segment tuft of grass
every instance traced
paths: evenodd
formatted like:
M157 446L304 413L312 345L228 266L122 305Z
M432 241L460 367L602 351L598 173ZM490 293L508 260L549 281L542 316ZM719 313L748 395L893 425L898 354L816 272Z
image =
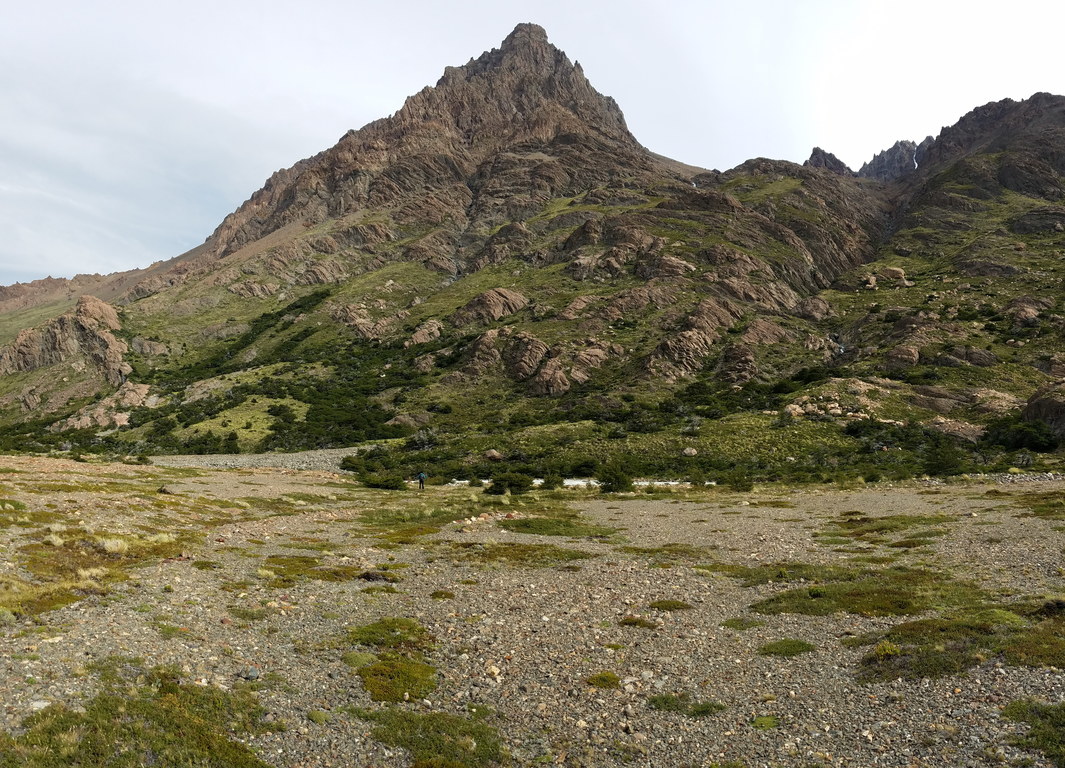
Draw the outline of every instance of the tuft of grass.
M605 538L617 532L616 528L588 523L582 520L575 514L560 515L551 516L541 516L513 519L504 519L499 521L498 525L506 530L516 533L547 536L560 536L574 538Z
M693 718L705 717L722 711L728 708L723 703L710 700L692 702L687 694L661 694L652 696L647 699L648 706L656 711L675 712L683 714Z
M649 603L648 607L654 610L665 612L669 612L694 609L692 605L683 601L670 599L664 599Z
M455 598L455 593L449 590L439 589L433 591L430 595L431 598L435 600L449 600Z
M799 563L778 562L757 566L747 566L724 563L714 563L695 566L697 570L724 574L741 581L744 586L754 586L772 583L793 582L807 582L818 583L847 580L857 575L854 569L836 566L818 565Z
M815 650L816 646L801 640L790 638L786 638L778 641L771 642L760 647L757 652L761 655L766 655L788 657L792 657L797 655Z
M350 629L347 634L347 643L387 650L423 651L431 648L432 638L428 631L414 619L399 617L386 617L370 624Z
M573 561L594 557L593 553L545 544L450 542L453 551L459 560L487 563L500 562L529 567L547 567L564 565Z
M612 672L604 670L584 678L584 682L593 687L607 689L616 689L620 688L621 680L619 676Z
M354 712L359 718L376 724L369 735L377 741L407 750L412 756L416 768L487 768L504 760L504 754L498 731L477 718L469 719L446 713L417 713L395 708L378 710L359 709Z
M1039 750L1049 757L1058 768L1065 768L1065 704L1046 704L1027 699L1012 702L1002 709L1002 715L1008 719L1029 724L1028 732L1016 738L1013 743L1021 748Z
M424 698L436 688L436 668L423 662L417 654L412 656L393 652L385 652L376 661L358 669L357 673L362 680L364 687L374 701L398 702L414 699Z
M772 715L756 716L751 722L752 727L758 730L768 730L778 727L779 723L778 717Z
M620 626L629 626L647 629L656 629L659 623L641 616L627 615L618 621Z
M750 606L754 610L765 614L792 613L822 616L840 612L869 616L907 615L932 610L979 604L986 596L981 591L970 585L952 580L939 573L928 570L898 567L877 571L863 572L848 580L788 590Z
M745 617L738 617L725 620L720 624L723 627L741 631L761 626L765 626L766 622L761 620Z
M231 616L236 619L244 621L258 621L263 619L271 614L271 610L265 607L251 608L240 606L231 606L228 610Z
M93 669L101 676L101 692L76 711L55 704L24 720L18 736L0 735L0 765L45 768L61 765L99 765L120 755L120 765L201 766L205 768L270 768L238 738L280 728L262 721L265 711L248 689L239 687L230 693L216 688L183 684L175 671L161 666L146 671L137 660L111 659Z

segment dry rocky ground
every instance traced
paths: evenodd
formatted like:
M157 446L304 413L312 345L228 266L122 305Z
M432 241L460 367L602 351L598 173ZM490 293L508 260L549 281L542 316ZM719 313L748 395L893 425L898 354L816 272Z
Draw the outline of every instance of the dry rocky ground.
M99 663L139 657L141 669L172 664L183 685L255 693L264 729L234 734L262 764L281 767L446 765L699 766L1053 766L1052 757L1017 745L1030 726L1001 714L1008 703L1028 698L1055 704L1065 701L1065 679L1055 666L1011 664L1002 653L987 652L970 669L948 676L859 681L863 659L874 646L857 640L942 608L910 616L756 611L752 604L819 580L813 569L804 582L742 581L721 568L782 563L884 570L904 566L936 572L938 583L970 582L998 601L1041 601L1063 595L1062 522L1029 514L1031 493L1046 499L1065 488L1061 480L1009 485L994 481L830 489L761 487L747 493L678 490L610 496L575 489L500 499L473 489L431 485L422 493L367 490L336 470L307 468L176 466L84 463L52 458L10 457L0 460L1 584L9 592L45 576L41 558L70 556L76 541L94 541L103 558L79 580L78 601L33 615L7 616L0 630L2 725L17 741L34 712L84 711L103 686ZM388 691L375 702L361 670L390 657L430 666L427 687ZM398 713L410 723L456 726L428 748L402 739L398 721L375 720L373 713ZM916 525L859 536L839 523L857 517L870 521L912 519ZM387 626L409 644L390 651L351 630ZM788 638L813 646L794 656L768 654L767 645ZM332 455L303 460L303 466L332 466Z

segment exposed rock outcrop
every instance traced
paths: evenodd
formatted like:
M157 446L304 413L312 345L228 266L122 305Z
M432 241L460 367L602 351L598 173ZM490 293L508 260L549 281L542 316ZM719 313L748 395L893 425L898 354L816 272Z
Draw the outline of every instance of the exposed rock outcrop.
M528 306L529 300L520 293L504 288L496 288L481 294L473 299L464 306L451 315L451 322L457 327L461 327L474 323L488 323L493 322L513 314Z
M118 330L121 326L117 311L110 305L92 296L83 296L73 311L63 314L40 329L27 329L20 332L12 344L0 350L0 374L34 370L59 363L73 361L84 361L92 365L110 386L120 386L133 368L123 360L128 349L125 342L115 337L112 331Z

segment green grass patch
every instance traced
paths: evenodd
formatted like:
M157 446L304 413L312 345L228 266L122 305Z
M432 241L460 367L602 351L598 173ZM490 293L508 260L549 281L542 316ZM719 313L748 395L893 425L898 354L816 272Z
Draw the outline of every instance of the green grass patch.
M654 610L665 612L670 612L693 609L694 606L684 601L668 599L649 602L648 607Z
M101 676L102 690L77 711L55 704L25 720L18 735L0 734L0 765L27 768L50 768L54 766L142 766L157 765L194 768L270 768L237 738L278 729L278 725L263 722L264 710L250 691L239 686L231 692L208 687L185 684L174 670L160 666L146 671L136 660L112 659L95 669Z
M423 661L416 655L407 655L402 653L386 652L375 661L358 669L357 673L362 680L364 687L374 701L396 702L423 698L436 688L436 669Z
M1060 768L1065 768L1065 704L1046 704L1027 699L1012 702L1001 710L1004 718L1029 724L1029 731L1015 739L1013 743L1019 747L1041 751Z
M692 701L688 694L659 694L648 698L647 703L650 708L657 711L674 712L686 715L694 718L705 717L722 711L728 708L723 703L711 700L697 701Z
M863 682L958 675L990 658L1000 658L1008 664L1018 666L1065 666L1065 618L1058 600L1038 605L1019 604L1011 607L984 605L942 616L905 622L867 640L877 644L861 661L858 676Z
M757 730L769 730L778 727L779 723L778 717L772 715L756 716L751 722L752 727Z
M502 762L505 756L498 731L475 717L470 719L446 713L421 714L396 708L379 710L358 709L354 712L359 718L376 724L369 735L377 741L407 750L413 759L413 768L485 768Z
M659 623L641 616L627 615L618 621L619 626L634 627L645 629L656 629Z
M584 678L584 682L593 687L607 689L617 689L621 687L621 680L618 675L610 671L600 671Z
M383 650L426 651L432 647L432 636L416 620L402 617L386 617L367 625L353 628L348 631L346 639L349 644L365 646Z
M752 610L765 614L794 613L822 616L840 612L869 616L909 615L926 611L978 604L986 597L981 591L970 585L952 580L937 572L923 569L900 568L856 573L849 579L789 590L751 605Z
M791 657L816 650L816 646L801 640L789 638L779 640L761 646L758 650L759 655Z
M567 516L533 517L514 519L503 519L498 522L499 526L511 532L546 536L561 536L575 538L605 538L617 532L616 528L588 523L579 519L577 515Z

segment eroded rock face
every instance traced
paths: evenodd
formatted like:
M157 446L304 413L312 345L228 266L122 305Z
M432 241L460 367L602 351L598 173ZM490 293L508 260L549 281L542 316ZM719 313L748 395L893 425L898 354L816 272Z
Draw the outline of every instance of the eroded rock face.
M493 322L513 314L529 305L529 300L520 293L504 288L497 288L488 291L476 297L454 313L451 317L451 322L457 327L462 327L476 322L483 323Z
M509 343L503 355L509 375L520 381L527 379L536 372L547 355L549 350L548 346L542 341L529 333L519 333Z
M859 177L872 178L886 182L890 182L913 173L917 166L917 143L907 140L897 141L891 148L876 154L872 160L864 164L858 172Z
M115 337L112 332L120 328L121 324L116 309L92 296L83 296L73 311L64 314L39 329L27 329L20 332L12 344L0 350L0 373L13 373L19 371L30 371L63 362L82 360L90 363L111 386L120 386L133 368L123 360L128 348L125 342Z

